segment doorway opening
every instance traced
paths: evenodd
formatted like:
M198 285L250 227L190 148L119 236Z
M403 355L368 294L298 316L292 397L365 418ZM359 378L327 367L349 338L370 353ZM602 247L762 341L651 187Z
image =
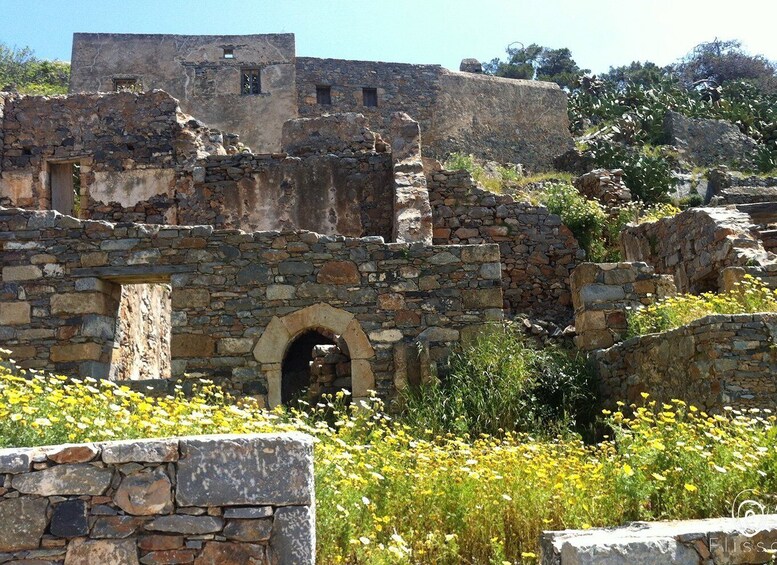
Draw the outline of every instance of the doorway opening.
M67 162L49 162L49 175L51 202L51 209L67 215L79 217L81 205L81 166L79 161L71 161Z
M287 405L297 400L303 400L314 403L324 394L332 394L342 389L351 390L351 365L347 350L343 341L329 330L318 328L307 330L298 336L291 344L283 360L282 367L281 394L281 402Z

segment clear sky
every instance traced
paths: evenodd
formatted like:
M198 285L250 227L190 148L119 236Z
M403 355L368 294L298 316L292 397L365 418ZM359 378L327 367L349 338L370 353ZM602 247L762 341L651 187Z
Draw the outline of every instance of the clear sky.
M437 63L456 70L461 58L474 57L484 61L503 55L505 46L513 42L536 43L551 47L569 47L580 66L598 72L636 60L651 60L660 65L671 63L702 41L739 38L750 52L777 60L777 0L419 0L0 0L0 41L12 46L31 46L39 57L69 60L73 32L101 32L207 34L295 33L298 56L305 56L420 63Z

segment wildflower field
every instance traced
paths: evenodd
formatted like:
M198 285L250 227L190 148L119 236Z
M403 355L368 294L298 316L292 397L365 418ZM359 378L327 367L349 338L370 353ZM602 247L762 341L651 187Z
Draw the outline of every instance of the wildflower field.
M432 433L394 420L382 412L379 401L359 410L345 406L342 396L304 412L263 410L249 400L236 401L206 383L189 399L180 394L156 399L111 383L22 373L0 366L0 442L4 447L209 433L296 430L310 433L317 439L315 456L318 556L320 563L483 563L535 563L541 530L613 525L636 519L685 518L728 515L737 493L752 488L751 496L777 492L777 453L774 440L774 419L769 413L728 413L711 416L679 402L658 406L648 398L628 417L621 412L606 415L613 435L591 446L570 434L553 439L507 432L500 436Z

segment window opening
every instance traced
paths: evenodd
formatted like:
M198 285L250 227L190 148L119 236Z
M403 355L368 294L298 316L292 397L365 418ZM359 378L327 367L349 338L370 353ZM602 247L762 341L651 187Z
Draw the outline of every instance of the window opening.
M260 69L253 68L255 69L242 69L241 74L241 94L246 95L253 95L260 94L261 92Z
M282 364L281 401L287 405L297 400L304 400L315 403L323 394L333 394L342 389L351 390L351 366L349 357L343 345L338 345L341 339L326 329L309 329L294 340L289 347Z
M377 88L363 88L363 105L366 107L377 107L378 105Z
M140 92L139 80L132 78L118 78L113 80L114 92Z
M322 105L332 105L331 96L331 86L316 86L316 96L317 104Z
M81 189L80 162L66 162L64 163L49 163L49 174L51 205L51 209L67 215L78 217L80 212L81 202Z
M233 48L223 48L223 58L226 59L234 59L235 57Z

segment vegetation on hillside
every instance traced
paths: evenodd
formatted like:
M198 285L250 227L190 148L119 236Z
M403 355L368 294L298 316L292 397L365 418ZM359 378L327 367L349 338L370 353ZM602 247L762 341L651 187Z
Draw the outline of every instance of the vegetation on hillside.
M69 379L41 374L21 374L0 365L0 446L21 446L191 434L303 431L316 437L317 559L323 563L399 564L404 563L536 563L541 530L614 525L629 521L665 518L696 518L728 515L738 493L753 488L752 497L777 489L777 454L773 416L756 412L709 415L679 401L664 405L647 400L643 406L632 406L633 417L620 412L606 415L613 436L590 446L568 432L555 438L505 430L496 435L476 435L466 431L434 432L412 422L387 416L375 400L369 408L347 408L339 397L306 411L264 411L251 399L234 399L205 383L191 399L180 394L157 399L107 381ZM481 358L482 351L467 362L472 366Z
M70 70L70 64L66 62L40 59L35 56L33 50L28 47L21 48L13 47L0 43L0 91L15 91L25 94L38 94L42 95L67 94Z
M709 292L700 295L684 294L663 299L643 308L633 311L628 317L629 336L633 336L665 331L676 328L711 314L735 314L765 312L777 312L777 289L771 290L762 280L746 274L742 281L735 284L733 289L718 294Z
M699 45L673 65L660 67L648 61L613 68L599 76L590 76L578 66L567 49L550 49L534 45L519 49L508 47L506 61L496 59L485 66L485 71L501 76L555 81L569 92L569 114L572 133L579 137L581 149L589 151L597 166L624 169L626 183L637 198L647 203L667 201L676 183L671 171L685 167L671 151L655 150L666 142L663 125L665 113L671 109L686 116L727 120L758 142L759 147L755 160L756 173L777 169L777 64L761 56L748 54L737 40L724 41L716 39ZM542 54L553 53L552 61L564 60L562 65L547 67Z

